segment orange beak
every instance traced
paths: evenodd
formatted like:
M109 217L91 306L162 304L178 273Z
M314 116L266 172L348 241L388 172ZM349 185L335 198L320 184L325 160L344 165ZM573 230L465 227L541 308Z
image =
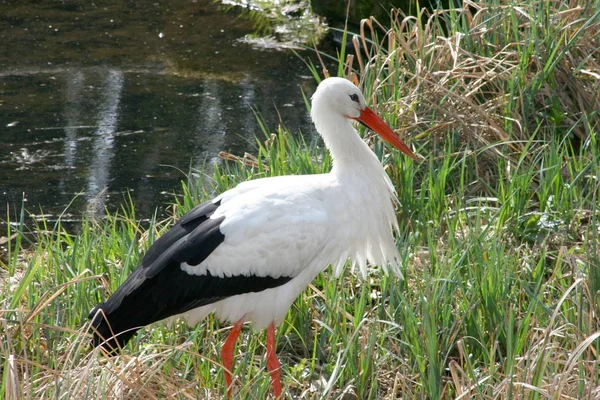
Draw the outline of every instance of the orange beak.
M417 161L421 161L422 158L413 153L411 149L393 132L391 128L368 107L365 107L361 112L360 116L354 119L363 124L378 134L393 146L406 155Z

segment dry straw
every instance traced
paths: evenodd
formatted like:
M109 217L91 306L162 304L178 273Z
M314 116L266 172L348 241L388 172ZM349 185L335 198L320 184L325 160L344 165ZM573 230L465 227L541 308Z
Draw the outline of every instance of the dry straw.
M491 4L465 1L462 8L436 11L430 14L424 11L418 17L406 15L399 11L391 11L392 29L386 29L374 18L361 20L360 34L351 39L356 54L347 57L345 70L350 79L357 80L355 70L373 91L373 99L398 115L397 125L402 133L412 133L415 139L427 137L440 138L450 132L459 133L461 141L472 150L483 150L484 158L494 161L499 157L519 157L533 136L542 143L557 132L571 137L575 146L588 140L591 127L598 127L600 120L600 74L599 11L583 2L531 2L518 6L502 3ZM543 13L538 12L540 7L546 8Z

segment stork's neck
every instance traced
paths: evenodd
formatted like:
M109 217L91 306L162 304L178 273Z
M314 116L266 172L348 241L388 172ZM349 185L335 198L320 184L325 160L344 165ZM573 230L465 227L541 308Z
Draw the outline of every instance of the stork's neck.
M331 154L333 159L333 166L332 173L341 177L347 173L364 175L366 179L380 178L387 175L384 170L379 160L369 147L358 134L348 118L329 114L326 118L314 118L316 128L323 138L325 143Z
M329 115L322 119L313 113L313 120L333 158L333 167L331 173L340 184L341 195L337 201L344 201L343 210L354 213L352 218L363 228L349 243L348 254L353 261L358 263L362 273L366 276L366 260L376 265L385 265L389 262L395 269L399 264L396 247L391 231L399 231L398 222L393 204L398 201L395 188L378 158L358 134L347 118L343 117L333 118ZM344 256L341 265L346 261Z
M360 190L370 192L380 204L388 218L393 218L392 224L396 226L392 203L397 202L397 194L394 186L376 155L362 139L348 118L342 116L336 117L329 113L325 119L313 114L313 120L318 131L322 137L333 158L333 167L331 172L342 184L346 183L351 190Z

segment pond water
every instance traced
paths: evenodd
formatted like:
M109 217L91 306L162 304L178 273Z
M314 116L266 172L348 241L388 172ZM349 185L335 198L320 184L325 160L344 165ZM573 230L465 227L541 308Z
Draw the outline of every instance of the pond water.
M254 112L258 111L273 129L280 120L293 131L314 132L300 92L312 92L314 83L303 61L292 53L275 50L258 50L239 40L253 30L251 22L232 11L224 12L214 0L137 2L111 1L109 7L99 3L41 1L0 3L0 181L0 220L17 220L24 199L26 210L34 214L44 213L51 222L74 200L63 219L77 221L84 212L101 215L105 209L117 210L129 190L139 217L147 217L170 202L190 168L200 169L220 161L216 155L222 150L238 154L254 150L255 135L261 135Z

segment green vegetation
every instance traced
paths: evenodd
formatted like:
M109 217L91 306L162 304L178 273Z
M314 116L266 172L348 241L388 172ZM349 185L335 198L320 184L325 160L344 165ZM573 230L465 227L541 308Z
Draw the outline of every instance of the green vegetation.
M431 17L407 18L393 14L387 33L376 21L366 20L354 43L364 45L359 57L340 54L339 75L347 74L356 65L352 78L359 78L369 100L401 134L406 135L428 161L418 164L373 143L398 189L401 230L397 245L405 264L405 281L373 269L366 283L349 273L336 280L327 271L298 299L279 331L278 345L286 394L291 398L398 399L530 399L563 398L594 399L600 396L600 120L599 3L536 1L514 7L496 0L486 4L465 3L465 8L441 11ZM85 220L77 236L69 235L61 225L35 227L33 241L19 222L8 227L0 300L1 368L0 396L12 398L221 398L226 394L223 377L216 363L227 329L211 317L191 330L180 323L143 330L118 358L106 358L90 350L85 317L93 305L113 291L137 265L143 251L172 223L172 219L140 225L130 204L120 213L101 221ZM178 216L214 192L220 192L244 180L282 174L327 172L331 160L319 141L307 143L281 128L273 135L263 126L267 141L259 141L256 157L225 163L209 180L188 182L172 210ZM262 337L246 328L238 347L235 368L239 398L265 399L270 391L268 375L264 369Z
M240 9L254 24L254 33L245 36L242 41L259 48L300 49L304 46L310 46L320 41L326 33L327 29L323 18L313 13L310 2L295 0L282 0L278 1L266 0L226 0L222 1L224 10Z

